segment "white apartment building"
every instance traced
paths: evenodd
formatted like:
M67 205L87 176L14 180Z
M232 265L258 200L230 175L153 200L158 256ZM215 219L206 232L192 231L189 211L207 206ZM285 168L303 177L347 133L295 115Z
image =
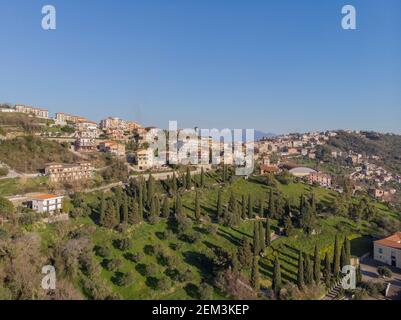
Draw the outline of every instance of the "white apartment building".
M153 150L149 148L147 149L138 150L136 154L137 162L137 166L139 170L146 170L152 168L154 164L154 159Z
M54 211L58 210L62 211L62 201L64 197L63 196L59 196L52 194L38 194L31 199L30 204L31 208L37 212L40 213L47 213L51 214L55 212Z
M401 232L397 232L389 237L374 242L374 258L375 260L386 264L394 267L401 268Z
M15 105L15 111L21 113L30 114L35 116L39 118L43 118L48 119L49 117L49 113L47 109L35 108L30 106L20 105Z

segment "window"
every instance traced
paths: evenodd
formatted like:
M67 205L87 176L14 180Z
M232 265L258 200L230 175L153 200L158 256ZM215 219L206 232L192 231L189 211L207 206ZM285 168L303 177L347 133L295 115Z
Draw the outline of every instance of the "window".
M381 248L378 249L379 253L379 254L383 254L383 249Z

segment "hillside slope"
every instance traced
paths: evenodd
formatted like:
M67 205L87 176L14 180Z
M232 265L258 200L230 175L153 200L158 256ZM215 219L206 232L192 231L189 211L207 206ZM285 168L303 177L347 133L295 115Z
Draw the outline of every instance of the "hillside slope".
M360 134L354 133L340 132L337 136L330 139L328 145L346 152L351 150L355 152L371 156L375 155L381 157L380 163L401 174L401 135L389 134L383 134L372 132L361 132Z
M0 141L0 161L5 163L12 168L18 171L30 173L35 172L44 168L45 164L51 162L72 163L78 160L76 156L68 150L68 147L53 141L46 140L30 136L26 136L8 140Z

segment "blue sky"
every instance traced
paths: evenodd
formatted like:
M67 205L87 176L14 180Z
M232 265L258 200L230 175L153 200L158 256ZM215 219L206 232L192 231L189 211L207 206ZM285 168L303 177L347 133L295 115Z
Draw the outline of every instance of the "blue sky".
M167 126L169 120L177 120L180 127L228 128L249 128L276 133L343 128L378 130L401 133L401 1L397 0L325 0L140 0L85 0L41 1L0 0L0 40L0 102L23 103L48 108L51 112L62 111L82 115L97 120L111 115L138 121L148 125ZM41 7L46 4L54 4L57 10L57 31L44 31L41 27ZM341 28L341 7L346 4L355 5L357 12L357 30L346 31Z

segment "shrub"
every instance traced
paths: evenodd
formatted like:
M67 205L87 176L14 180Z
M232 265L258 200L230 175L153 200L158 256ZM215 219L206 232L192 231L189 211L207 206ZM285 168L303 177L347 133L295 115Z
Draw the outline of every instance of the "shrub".
M110 259L105 261L105 266L108 271L112 271L113 272L117 270L122 265L122 261L119 259Z
M134 281L134 277L132 272L126 272L128 273L123 273L118 277L117 277L116 281L117 285L127 287L131 285Z
M24 213L20 215L18 219L19 223L19 224L27 226L27 225L31 225L36 222L39 221L40 217L38 214L34 213Z
M384 278L390 278L392 277L392 273L390 269L388 267L384 266L379 266L377 269L378 274Z
M209 285L205 283L202 283L199 288L199 298L202 300L211 300L213 297L213 288Z
M169 278L165 277L164 277L160 279L159 279L157 283L157 289L160 290L164 291L169 289L171 286L171 280Z
M381 283L369 282L366 282L362 283L361 287L366 290L367 293L371 296L376 297L383 294L385 289L385 285Z
M208 225L206 229L208 234L215 235L217 234L218 227L216 225L212 224L211 224L209 225Z
M99 256L104 258L109 256L111 253L111 251L109 247L107 246L100 246L96 247L96 254Z
M136 253L127 253L125 257L126 257L126 259L131 261L135 263L137 263L141 261L143 259L144 255L142 253L138 252Z
M85 252L79 257L79 261L81 269L84 274L88 276L91 276L99 272L99 267L98 265L93 258L91 253L89 252Z
M7 176L9 172L8 168L4 167L0 167L0 176Z
M157 266L153 263L149 263L151 264L146 265L145 270L146 275L152 277L152 276L154 277L158 275L158 270Z
M117 241L116 242L116 246L119 250L124 251L131 249L133 245L132 242L133 241L129 238L124 238Z

